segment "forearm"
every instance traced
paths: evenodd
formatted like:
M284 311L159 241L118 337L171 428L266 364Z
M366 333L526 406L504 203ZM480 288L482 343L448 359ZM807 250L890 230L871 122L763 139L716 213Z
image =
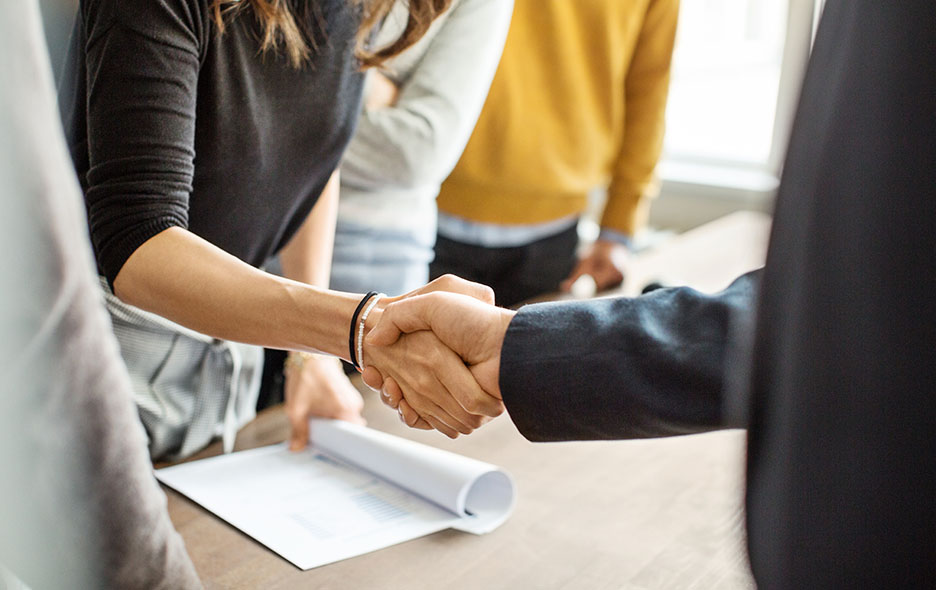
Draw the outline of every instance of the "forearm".
M649 211L650 202L657 191L656 168L662 153L665 124L665 109L668 81L667 75L654 89L643 89L644 95L627 99L627 121L621 146L608 188L607 199L600 222L603 229L632 237L645 224Z
M649 5L625 80L625 128L608 192L608 200L602 220L602 227L631 235L644 223L648 212L649 200L654 191L654 172L662 151L665 125L665 112L670 80L671 65L678 15L678 0L654 0Z
M360 413L363 403L360 394L348 380L335 358L303 355L295 356L291 353L284 369L285 380L284 389L287 416L291 425L290 448L296 451L304 448L309 438L308 424L311 416L348 420L357 423L363 423ZM339 180L337 170L332 176L312 210L298 231L280 253L280 261L284 276L295 281L321 288L328 287L338 204Z
M121 269L114 283L115 294L125 302L165 317L184 326L214 337L268 347L326 353L348 359L348 327L358 296L333 292L260 271L184 229L170 228L149 239L133 253Z
M712 296L687 288L664 289L643 297L532 305L521 309L511 323L504 342L501 357L500 386L507 409L521 433L532 440L618 439L673 435L705 431L729 425L725 419L725 373L731 329L736 315L749 312L754 296L758 273L751 273L736 280L727 290Z

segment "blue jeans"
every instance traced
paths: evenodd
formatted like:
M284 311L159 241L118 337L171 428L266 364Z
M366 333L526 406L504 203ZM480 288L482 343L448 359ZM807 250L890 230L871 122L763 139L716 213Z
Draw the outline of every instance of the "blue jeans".
M372 290L379 291L392 296L403 294L428 283L428 266L433 257L434 235L423 237L413 232L375 228L342 221L338 221L336 231L330 285L332 289L349 292L362 293Z

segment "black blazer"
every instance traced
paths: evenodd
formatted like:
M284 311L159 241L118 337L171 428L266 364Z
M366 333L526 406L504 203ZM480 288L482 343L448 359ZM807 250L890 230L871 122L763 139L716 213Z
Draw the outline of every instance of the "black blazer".
M536 305L522 308L510 325L502 354L501 386L508 412L523 434L535 441L669 435L742 425L749 427L747 507L748 542L752 569L760 589L935 588L936 578L936 246L936 1L829 0L815 41L781 183L767 262L761 277L744 276L718 296L707 297L688 289L670 289L636 299Z

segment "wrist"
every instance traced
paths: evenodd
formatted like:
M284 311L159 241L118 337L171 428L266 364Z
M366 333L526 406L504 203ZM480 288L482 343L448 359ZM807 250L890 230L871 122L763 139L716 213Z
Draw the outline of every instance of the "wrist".
M273 316L273 324L281 338L269 347L314 353L349 361L349 327L354 312L362 295L327 290L285 279L280 279L284 287L280 301L272 308L284 310Z
M309 363L313 362L314 355L311 353L303 351L288 351L283 367L284 372L288 373L294 371L301 372Z
M387 303L386 299L382 298L371 311L363 323L363 332L361 340L361 350L362 356L359 360L362 369L373 364L371 355L372 349L366 340L369 333L379 322Z
M602 227L597 240L600 242L619 245L629 250L630 250L633 244L633 237L628 233L604 227Z
M284 364L284 373L301 373L305 371L314 371L331 366L340 366L340 359L331 355L319 354L302 351L288 351Z
M366 333L367 320L386 294L370 291L361 298L352 316L349 328L349 351L351 364L360 374L364 368L364 341Z
M501 362L501 358L505 337L510 324L516 314L516 311L502 308L498 308L498 313L496 320L493 324L492 335L491 352L492 372L495 378L494 387L496 388L490 393L499 399L502 399L499 383L500 383L500 374L502 369Z

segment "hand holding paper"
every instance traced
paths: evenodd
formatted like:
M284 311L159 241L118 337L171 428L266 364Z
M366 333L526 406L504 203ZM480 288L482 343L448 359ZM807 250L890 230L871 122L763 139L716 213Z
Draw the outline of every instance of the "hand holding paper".
M286 413L290 420L290 449L297 450L304 448L309 438L308 426L310 417L333 418L357 424L365 424L361 414L363 407L363 399L358 391L343 372L339 359L318 355L307 355L301 365L286 364L284 390Z
M448 528L482 535L500 526L511 515L516 497L512 477L496 466L342 421L312 420L310 446L301 452L290 452L281 444L195 461L157 470L156 477L270 548L303 570L348 558Z

